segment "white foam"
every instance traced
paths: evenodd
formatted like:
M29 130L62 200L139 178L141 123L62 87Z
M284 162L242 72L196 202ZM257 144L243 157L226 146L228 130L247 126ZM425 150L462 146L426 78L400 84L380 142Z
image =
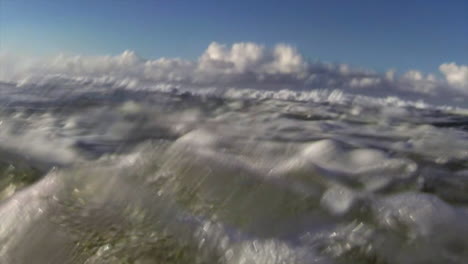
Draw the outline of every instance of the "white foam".
M4 119L1 126L0 133L0 148L4 150L24 156L32 162L49 163L59 165L68 165L78 160L78 156L73 149L74 140L71 138L67 138L56 136L53 123L55 120L48 115L42 116L36 116L34 115L28 118L37 120L23 120L30 123L29 128L27 123L22 125L27 128L17 132L17 125L16 120L12 120Z
M311 249L307 248L295 248L283 242L272 240L264 240L266 241L257 240L253 241L247 241L234 248L233 250L229 250L226 254L227 263L232 264L249 264L253 263L258 264L280 264L287 263L296 264L303 263L320 264L331 263L323 257L318 256L318 254Z
M326 208L330 212L335 215L343 215L349 212L357 202L359 197L358 194L350 189L343 186L336 185L331 187L326 191L322 197L321 201L321 205Z
M437 239L445 238L448 236L453 238L459 236L462 238L464 232L458 233L464 229L460 229L460 223L464 221L453 207L447 204L435 196L429 194L415 193L410 192L391 196L376 204L375 212L382 225L388 228L396 229L402 231L401 228L407 228L408 235L414 239L418 238ZM444 230L443 234L440 230Z

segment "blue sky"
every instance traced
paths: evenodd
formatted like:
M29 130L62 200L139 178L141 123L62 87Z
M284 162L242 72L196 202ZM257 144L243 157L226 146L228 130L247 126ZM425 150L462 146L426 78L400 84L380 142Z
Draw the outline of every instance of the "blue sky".
M287 43L296 47L306 57L312 60L344 63L382 71L392 68L401 71L417 69L427 72L436 72L440 64L451 61L461 64L468 64L468 0L435 1L429 0L384 1L376 0L321 0L292 0L288 1L264 0L211 1L149 0L0 0L0 50L33 55L48 55L62 52L87 55L116 54L128 49L133 50L145 58L170 57L196 59L212 41L229 44L246 41L272 46L278 43Z

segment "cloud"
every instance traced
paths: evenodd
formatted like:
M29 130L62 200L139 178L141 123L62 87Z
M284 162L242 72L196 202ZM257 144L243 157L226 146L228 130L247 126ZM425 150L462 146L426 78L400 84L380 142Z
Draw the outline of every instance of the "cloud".
M351 79L350 83L350 87L355 88L364 88L378 85L379 84L383 81L382 80L381 78L371 77L365 77L363 78L355 78Z
M447 63L440 65L439 70L444 74L446 79L448 83L452 85L452 86L465 91L466 92L468 92L468 66L458 65L452 62L453 63Z
M446 63L439 67L446 79L438 79L432 74L426 75L416 70L408 72L400 76L393 71L380 74L369 70L357 69L345 64L333 64L307 61L294 47L282 43L271 48L251 42L237 43L230 46L212 42L198 59L193 61L176 58L161 58L153 60L143 59L130 50L116 56L74 56L62 55L46 58L27 58L4 53L0 55L0 81L11 83L17 86L54 87L107 87L137 89L159 85L173 86L185 89L193 89L211 87L218 89L237 88L278 90L282 89L299 90L328 89L338 89L352 93L376 96L401 96L407 98L433 100L466 97L468 93L468 66Z

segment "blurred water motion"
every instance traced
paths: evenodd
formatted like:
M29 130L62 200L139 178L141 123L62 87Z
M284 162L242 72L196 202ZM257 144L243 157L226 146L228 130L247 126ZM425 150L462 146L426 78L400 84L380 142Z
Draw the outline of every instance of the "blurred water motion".
M35 96L4 97L0 111L0 263L230 263L234 264L325 263L413 264L418 263L468 263L468 150L467 118L463 113L434 107L373 100L364 100L333 94L315 94L306 99L240 95L199 95L174 91L136 92L115 91L105 94L82 94L39 100Z

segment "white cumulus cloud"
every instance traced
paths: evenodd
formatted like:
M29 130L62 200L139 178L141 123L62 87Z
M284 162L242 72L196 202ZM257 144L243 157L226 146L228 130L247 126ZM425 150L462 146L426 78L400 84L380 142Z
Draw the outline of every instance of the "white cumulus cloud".
M468 66L446 63L439 67L446 79L438 79L432 74L424 74L416 69L399 76L393 70L382 74L367 70L353 68L345 64L333 64L307 61L294 47L284 44L277 45L272 48L249 42L226 45L212 42L196 61L177 58L163 58L148 60L140 57L130 50L115 56L77 56L61 55L45 58L28 58L5 53L0 54L0 81L20 86L46 86L50 87L67 86L75 88L79 86L86 87L101 86L121 88L138 89L154 85L174 86L189 89L212 87L219 89L230 88L265 89L273 90L288 89L294 90L335 89L356 93L379 96L389 96L396 95L414 99L451 98L468 96Z
M443 64L439 67L440 71L444 74L446 79L448 83L454 86L467 92L468 94L468 66L460 65L456 65L458 64L451 62L453 63L447 63Z

